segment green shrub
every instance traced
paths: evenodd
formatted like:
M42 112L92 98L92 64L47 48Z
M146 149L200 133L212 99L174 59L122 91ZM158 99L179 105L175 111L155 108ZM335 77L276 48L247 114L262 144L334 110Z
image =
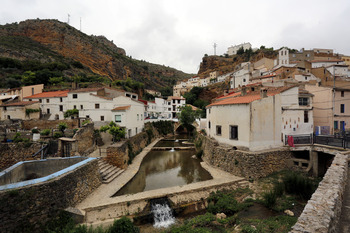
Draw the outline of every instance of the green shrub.
M60 130L62 133L63 135L66 128L67 129L68 128L67 123L63 122L60 122L58 125L59 132Z
M58 131L59 132L55 132L53 136L55 138L59 138L64 136L62 132Z
M312 194L313 194L317 187L318 183L312 180L304 175L295 172L287 174L282 178L285 189L286 192L290 194L294 194L305 200L306 200L310 199Z
M271 192L267 192L263 194L263 203L266 207L271 208L275 205L277 198L276 193L273 191L269 191Z
M153 127L157 129L158 132L162 135L166 135L174 132L174 123L171 121L159 121L155 122L152 122Z
M35 128L33 129L32 130L32 134L36 134L41 132L37 129Z
M285 188L283 183L279 182L278 182L274 185L274 189L273 190L275 194L277 197L281 197L283 195L284 191Z
M25 139L22 138L20 133L18 132L17 132L14 137L13 140L13 142L17 143L20 142L21 142Z
M134 225L131 221L131 220L125 217L122 217L121 219L114 221L113 226L108 230L112 233L137 233L139 232L139 228L135 226Z
M218 191L215 193L211 193L208 199L208 212L213 213L211 214L224 213L229 216L233 215L241 210L242 210L251 204L244 203L240 203L235 199L235 195L234 192Z
M91 120L87 119L83 121L82 124L83 125L89 124L91 122L89 121Z
M50 134L51 130L49 129L46 129L42 130L40 134L44 136L46 136Z
M77 109L71 109L67 110L64 114L64 118L68 118L68 117L76 115L76 116L79 115L79 110Z

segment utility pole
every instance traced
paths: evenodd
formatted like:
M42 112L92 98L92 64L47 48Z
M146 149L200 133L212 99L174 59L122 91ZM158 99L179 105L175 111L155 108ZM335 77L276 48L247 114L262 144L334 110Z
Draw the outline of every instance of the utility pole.
M68 17L67 24L70 24L70 14L68 14Z
M82 29L82 21L80 16L80 32Z
M215 42L213 46L214 48L214 54L216 57L216 50L217 44Z

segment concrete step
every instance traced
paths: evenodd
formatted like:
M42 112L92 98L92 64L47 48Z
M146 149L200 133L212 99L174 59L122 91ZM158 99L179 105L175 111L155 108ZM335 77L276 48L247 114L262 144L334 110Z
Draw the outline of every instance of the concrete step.
M120 170L108 179L107 180L103 180L102 183L107 184L114 180L116 178L124 172L124 169L122 169Z
M109 165L100 170L100 173L104 175L105 175L111 172L115 167L113 165L107 164Z
M118 170L122 170L120 168L114 167L113 166L113 170L109 171L111 172L106 173L103 175L103 179L106 180L108 179L116 173L120 171Z

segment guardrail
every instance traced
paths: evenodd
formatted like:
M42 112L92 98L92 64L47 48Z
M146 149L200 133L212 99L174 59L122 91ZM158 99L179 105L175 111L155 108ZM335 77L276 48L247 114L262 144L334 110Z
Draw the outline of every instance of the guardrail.
M308 135L304 134L302 135L285 135L285 145L289 145L291 146L305 144L311 145L316 144L327 145L336 147L340 147L346 149L346 148L350 148L350 137L347 136L321 135L308 134Z

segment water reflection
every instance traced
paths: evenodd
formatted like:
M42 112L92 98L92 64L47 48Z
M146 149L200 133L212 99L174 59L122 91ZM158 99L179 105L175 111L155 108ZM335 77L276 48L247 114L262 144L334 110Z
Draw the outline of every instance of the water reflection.
M119 191L114 196L129 194L150 190L187 184L212 179L211 175L204 169L200 165L200 160L191 158L191 156L196 152L193 150L184 150L180 151L176 151L172 152L168 151L152 151L144 158L139 171L133 179Z

